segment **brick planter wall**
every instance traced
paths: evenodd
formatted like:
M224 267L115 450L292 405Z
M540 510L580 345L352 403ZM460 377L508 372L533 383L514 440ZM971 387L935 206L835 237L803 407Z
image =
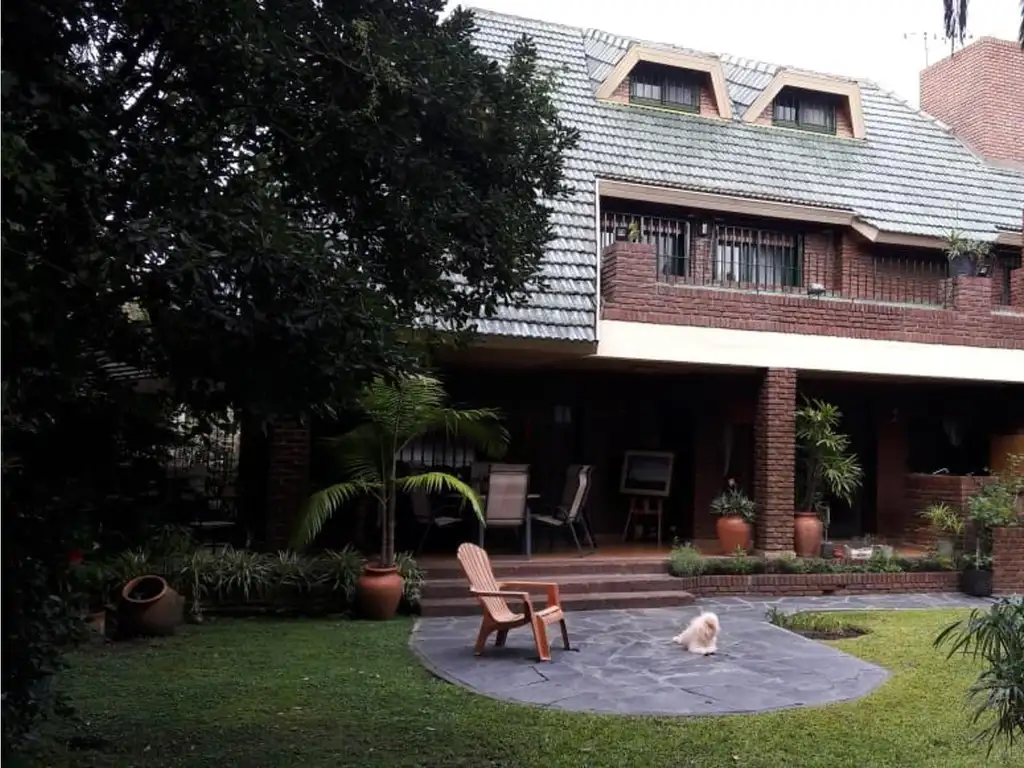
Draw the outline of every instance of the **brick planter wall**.
M993 590L996 595L1019 594L1024 595L1024 527L1014 527L1012 528L999 528L994 531L993 542Z
M934 545L936 540L935 532L919 514L928 506L939 503L945 503L966 514L966 501L989 479L984 477L922 474L906 474L905 479L905 505L903 517L897 521L893 520L888 522L887 529L903 531L905 543L926 547Z
M766 596L810 596L828 594L909 593L926 592L953 592L958 590L958 572L856 573L715 575L681 578L683 589L697 596L749 595Z

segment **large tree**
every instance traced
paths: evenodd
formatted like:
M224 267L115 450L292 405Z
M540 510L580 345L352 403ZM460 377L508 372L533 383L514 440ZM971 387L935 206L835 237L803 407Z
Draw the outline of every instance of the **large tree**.
M944 12L944 29L947 38L954 42L964 43L967 34L968 12L969 0L943 0ZM1020 0L1021 18L1018 34L1020 44L1024 49L1024 0Z
M541 71L533 44L520 39L500 67L471 44L472 16L460 10L442 20L443 0L171 0L159 4L120 0L11 0L3 13L3 266L5 737L23 727L42 700L38 685L57 659L52 650L68 629L69 606L60 599L72 528L113 493L103 465L143 455L154 439L127 428L139 403L110 377L109 360L132 365L165 379L175 400L208 415L233 407L264 418L334 411L376 374L408 371L416 366L422 324L455 329L529 293L551 234L547 201L561 196L563 161L577 134L560 121L552 101L554 73Z

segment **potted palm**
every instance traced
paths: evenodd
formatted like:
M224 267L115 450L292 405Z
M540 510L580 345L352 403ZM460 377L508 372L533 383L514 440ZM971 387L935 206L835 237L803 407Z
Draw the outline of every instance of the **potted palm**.
M964 555L961 576L961 590L967 594L979 597L986 597L992 594L992 533L995 528L1012 524L1016 519L1015 498L1009 485L1003 482L992 482L982 488L968 499L968 515L974 540L974 551Z
M357 604L364 617L386 619L395 616L402 594L402 580L395 564L395 520L398 495L402 493L448 491L459 495L482 521L483 512L480 498L470 486L454 475L439 471L402 474L399 459L402 450L414 440L439 432L469 440L490 456L499 456L507 446L508 434L500 422L500 413L491 409L454 409L446 406L446 396L441 382L435 378L417 375L399 377L389 381L379 376L365 388L357 401L362 420L354 429L327 441L336 451L346 479L312 494L301 513L292 538L292 548L303 548L313 541L333 514L347 502L357 497L368 497L375 503L379 514L381 533L379 560L367 564L357 586Z
M797 461L797 481L798 503L794 521L794 549L800 557L818 557L821 551L823 528L820 510L827 509L826 494L849 503L862 482L863 472L856 455L851 452L849 436L837 431L842 418L840 410L834 405L820 400L806 400L796 413Z
M964 519L960 513L950 505L943 502L939 502L928 506L921 512L921 516L927 521L937 534L936 549L940 557L952 559L955 555L957 546L960 542L964 529Z
M716 531L721 551L726 555L739 549L746 552L750 548L752 523L755 516L755 503L736 484L730 477L727 490L715 498L710 504L710 513L718 517Z

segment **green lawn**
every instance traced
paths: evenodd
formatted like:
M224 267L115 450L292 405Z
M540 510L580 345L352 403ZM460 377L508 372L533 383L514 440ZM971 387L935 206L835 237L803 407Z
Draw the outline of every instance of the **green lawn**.
M1024 765L1022 753L995 755L986 763L984 748L971 743L962 696L975 671L969 661L947 661L929 645L937 630L962 613L941 611L859 615L856 621L873 632L834 645L890 668L895 677L874 694L859 702L764 715L703 719L635 718L566 714L497 703L435 680L419 666L407 647L409 621L375 624L338 621L224 620L188 629L173 639L135 646L77 652L64 685L84 722L111 742L100 751L53 749L42 763L57 766L299 766L303 768L349 766L523 766L702 766L816 766L868 768L934 766L943 768Z

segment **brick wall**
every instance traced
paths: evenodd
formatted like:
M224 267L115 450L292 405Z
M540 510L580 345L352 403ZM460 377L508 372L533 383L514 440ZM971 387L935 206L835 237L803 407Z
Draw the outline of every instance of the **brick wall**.
M993 538L993 590L996 595L1019 594L1024 595L1024 527L996 528Z
M297 513L309 493L309 481L311 438L309 426L293 422L278 422L271 426L269 438L269 454L267 488L267 519L266 542L268 548L285 548L292 533Z
M905 543L926 547L934 545L936 540L935 533L927 522L919 514L928 506L939 503L946 503L966 515L966 500L977 491L988 479L983 477L921 474L912 473L905 475L905 506L902 514L889 519L887 527L891 535L902 535Z
M767 369L758 394L755 417L755 448L754 499L757 503L756 546L766 552L793 551L793 537L795 443L796 371L791 369Z
M957 590L958 572L904 572L898 573L799 574L710 575L681 578L683 589L696 596L752 595L765 596L803 596L829 594L911 593L928 592L951 592Z
M931 65L920 74L920 101L922 109L947 124L959 138L987 159L1024 164L1024 51L1017 42L988 38L982 38L950 56Z
M991 278L954 278L955 296L965 310L850 301L797 294L763 293L658 280L654 246L618 242L606 247L602 262L602 319L747 330L839 336L898 341L1024 349L1024 313L994 312L980 309L986 295L991 303ZM709 264L707 238L696 238L693 281L700 282L700 266ZM828 258L827 236L807 237L805 252L818 253L817 259ZM839 256L846 263L849 250L861 251L854 238L844 234ZM857 267L845 268L843 280L852 280Z

